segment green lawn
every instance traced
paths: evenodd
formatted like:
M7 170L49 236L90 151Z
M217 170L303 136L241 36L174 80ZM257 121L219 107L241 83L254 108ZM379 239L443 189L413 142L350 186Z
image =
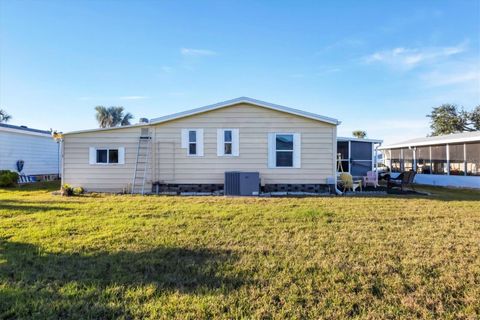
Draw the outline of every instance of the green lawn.
M477 319L480 314L480 193L430 188L431 196L283 198L165 197L158 196L92 195L66 198L50 194L58 185L44 184L39 186L0 190L0 319L37 318L76 318L87 319L126 318L172 318L187 319L210 318L378 318Z

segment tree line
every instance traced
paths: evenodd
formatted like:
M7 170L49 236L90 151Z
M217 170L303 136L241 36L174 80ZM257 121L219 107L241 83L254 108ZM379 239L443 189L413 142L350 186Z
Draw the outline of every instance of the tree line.
M472 111L467 111L455 104L444 104L433 108L431 113L426 116L431 119L430 124L431 131L430 136L434 136L465 132L480 131L480 105L476 106ZM355 138L366 138L367 134L366 131L360 130L356 130L351 133Z
M441 106L433 108L432 112L428 116L431 120L430 127L432 131L431 136L441 135L454 133L465 132L480 131L480 105L476 106L472 111L467 111L454 104L442 104Z

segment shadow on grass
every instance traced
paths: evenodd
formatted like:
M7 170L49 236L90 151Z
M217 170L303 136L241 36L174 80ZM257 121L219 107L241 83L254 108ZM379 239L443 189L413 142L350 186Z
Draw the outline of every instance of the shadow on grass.
M150 294L160 294L164 292L176 292L198 294L210 294L219 289L223 293L237 289L247 281L242 274L235 273L234 277L225 275L227 266L232 264L238 259L237 255L228 250L195 249L164 247L142 252L118 252L114 253L104 252L88 254L75 254L49 253L32 244L0 240L0 318L14 318L23 317L36 312L42 317L78 317L82 315L88 318L115 318L121 315L129 315L125 303L115 304L111 300L123 300L125 291L150 285ZM114 286L123 293L109 297L108 291ZM64 291L69 288L70 293Z
M33 214L52 210L65 211L71 210L72 209L64 206L51 205L52 203L31 202L12 200L2 200L0 203L0 210L15 211L22 211L22 214Z
M0 190L7 191L23 192L23 191L27 192L36 191L43 191L50 192L55 191L60 189L60 180L57 180L53 181L48 181L36 182L32 183L20 184L14 187L0 188Z
M421 199L428 200L451 201L476 201L480 200L480 190L463 188L452 188L446 187L415 184L413 189L410 187L405 188L403 191L398 188L391 189L387 194L379 195L359 192L358 194L350 194L349 196L355 197L380 198L386 198L403 200L404 199ZM387 188L385 186L381 185L378 189L370 188L366 191L382 191L387 192Z

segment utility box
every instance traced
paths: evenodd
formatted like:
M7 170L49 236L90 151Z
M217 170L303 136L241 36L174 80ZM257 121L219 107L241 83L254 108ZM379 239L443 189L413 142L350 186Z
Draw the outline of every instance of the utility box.
M225 178L224 191L225 195L240 196L250 196L259 194L260 183L259 172L241 172L235 171L233 172L225 172Z

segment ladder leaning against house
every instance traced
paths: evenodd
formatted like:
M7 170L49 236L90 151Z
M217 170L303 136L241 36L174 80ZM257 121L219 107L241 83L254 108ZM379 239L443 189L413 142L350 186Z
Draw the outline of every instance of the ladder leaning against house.
M151 137L149 133L148 129L142 129L141 135L138 142L136 160L135 165L135 169L132 183L131 192L132 194L136 193L145 194L145 185L148 173L152 141Z

